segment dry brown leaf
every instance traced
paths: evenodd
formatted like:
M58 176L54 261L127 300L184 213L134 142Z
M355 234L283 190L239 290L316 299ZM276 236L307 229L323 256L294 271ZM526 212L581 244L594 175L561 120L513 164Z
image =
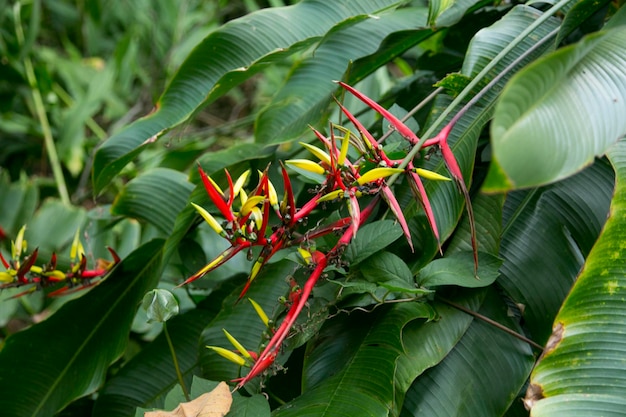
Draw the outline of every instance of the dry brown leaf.
M144 413L144 417L224 417L230 410L232 402L232 396L228 385L224 382L220 382L217 387L210 392L206 393L195 399L189 402L181 403L172 411L165 411L159 410Z

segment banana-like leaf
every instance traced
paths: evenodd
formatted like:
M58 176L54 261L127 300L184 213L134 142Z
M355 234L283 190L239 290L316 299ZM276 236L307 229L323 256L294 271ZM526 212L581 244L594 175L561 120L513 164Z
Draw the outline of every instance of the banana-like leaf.
M533 372L525 401L533 416L543 416L582 415L586 411L593 409L595 415L624 415L624 393L626 389L626 361L626 328L624 300L626 292L626 267L624 262L626 258L623 237L626 232L626 185L626 141L622 140L607 153L616 171L616 186L609 217L599 238L588 257L582 271L555 320L552 334L546 345L545 353Z
M401 42L407 49L422 40L432 32L426 25L426 8L403 8L377 16L372 16L357 23L346 22L336 27L324 37L312 55L299 63L292 71L287 83L279 90L268 107L260 113L256 123L256 141L263 143L281 142L299 135L310 125L315 125L320 121L337 86L333 81L342 79L351 62L374 53L379 46L390 34L401 31L412 31L411 42ZM386 60L392 59L394 55L387 55ZM378 65L385 63L379 61Z
M429 3L429 8L428 25L439 28L453 25L459 21L465 14L468 10L477 7L482 3L487 3L483 0L434 0Z
M0 409L5 416L51 416L75 399L95 391L103 381L110 364L122 354L126 345L131 324L138 305L147 290L155 286L160 269L163 240L153 240L138 248L118 265L104 282L80 298L67 303L50 318L8 338L0 354Z
M499 21L490 27L480 31L471 42L463 65L462 74L473 77L525 29L541 16L541 12L526 6L516 6ZM479 101L480 107L471 108L457 123L450 135L449 142L453 152L462 170L466 183L469 187L478 137L491 116L502 81ZM455 229L463 211L464 201L454 184L428 181L424 184L430 198L442 241L448 238ZM438 247L430 233L426 217L420 212L409 222L416 254L413 265L414 271L423 266L436 254ZM494 74L502 71L511 63L539 40L546 36L559 25L555 20L549 19L536 29L533 36L529 36L495 67ZM446 172L443 162L438 158L432 158L423 166L445 176ZM441 109L445 103L439 103L436 108Z
M371 319L355 313L359 320L344 316L326 324L328 333L322 329L318 339L314 343L315 349L307 355L307 363L305 370L305 389L302 395L274 412L275 417L304 416L322 417L355 415L364 416L388 416L394 407L394 382L397 358L404 352L401 338L402 330L407 323L416 319L432 319L434 313L431 307L424 303L405 303L394 305L372 314Z
M551 332L552 323L600 232L606 219L613 190L613 171L606 161L599 161L592 166L565 180L539 189L509 193L505 207L504 230L500 255L504 260L498 283L515 302L522 307L526 330L532 339L541 344L545 343Z
M397 4L396 0L339 0L332 3L313 0L306 0L292 6L260 10L225 24L205 38L186 59L156 104L154 111L107 140L95 155L93 177L95 193L99 193L119 171L148 145L169 129L187 120L198 108L211 102L265 67L313 44L335 25L355 16L371 14Z
M441 363L427 371L416 380L407 393L401 416L424 416L458 417L471 416L492 417L501 416L509 407L524 384L532 367L534 359L529 345L486 322L474 319L463 337ZM518 326L507 315L507 309L495 290L490 290L478 312L518 331Z
M153 225L165 234L169 234L172 230L176 218L185 206L194 187L187 179L187 175L174 170L163 168L157 168L148 171L129 182L117 196L111 208L113 214L131 217L145 221Z
M524 69L507 85L496 108L491 129L493 161L483 187L484 191L493 192L542 185L557 181L575 173L591 163L595 157L604 154L608 148L626 133L626 81L623 70L626 65L626 28L620 27L590 35L580 42L557 51Z

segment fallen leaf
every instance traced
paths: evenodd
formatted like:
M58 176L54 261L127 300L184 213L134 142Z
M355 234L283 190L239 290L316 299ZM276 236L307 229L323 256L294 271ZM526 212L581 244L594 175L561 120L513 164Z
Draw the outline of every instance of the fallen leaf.
M232 402L232 395L228 386L225 382L222 382L214 389L189 402L181 403L172 411L165 411L159 410L144 413L144 417L224 417L230 410Z

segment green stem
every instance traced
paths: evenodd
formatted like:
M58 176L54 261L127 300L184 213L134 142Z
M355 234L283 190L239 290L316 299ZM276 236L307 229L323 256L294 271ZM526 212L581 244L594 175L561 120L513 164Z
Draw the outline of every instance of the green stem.
M24 56L24 66L26 75L31 91L35 107L35 110L41 126L44 138L44 143L61 201L68 206L71 204L61 165L54 142L51 131L40 90L39 89L32 62L29 56ZM14 8L15 27L18 43L20 47L24 47L24 34L21 19L20 9L21 5L18 1Z
M467 308L459 304L453 302L444 298L437 297L438 300L448 305L474 317L487 323L497 328L514 337L527 343L541 352L543 351L543 347L537 343L521 334L481 314Z
M166 322L163 322L163 329L172 357L174 366L176 371L177 377L183 391L185 397L187 401L190 401L190 397L185 384L180 368L176 355L174 347L167 328Z

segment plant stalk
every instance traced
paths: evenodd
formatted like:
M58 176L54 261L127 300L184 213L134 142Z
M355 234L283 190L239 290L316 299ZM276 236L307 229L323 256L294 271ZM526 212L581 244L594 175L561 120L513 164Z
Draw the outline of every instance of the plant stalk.
M437 297L438 300L448 305L474 317L487 323L493 326L518 339L527 343L541 352L545 349L540 345L532 340L517 332L481 314L476 312L456 303L441 297Z
M24 56L23 60L26 77L30 87L37 116L39 120L44 138L44 143L52 171L60 198L63 204L69 206L71 205L70 199L63 173L60 160L57 152L41 94L39 89L32 62L29 56ZM21 22L20 4L18 1L14 8L15 29L18 42L21 48L24 44L24 34Z
M164 334L168 344L172 357L178 380L187 401L190 401L190 396L185 384L180 368L176 355L174 347L168 331L166 322L163 322L163 328Z

